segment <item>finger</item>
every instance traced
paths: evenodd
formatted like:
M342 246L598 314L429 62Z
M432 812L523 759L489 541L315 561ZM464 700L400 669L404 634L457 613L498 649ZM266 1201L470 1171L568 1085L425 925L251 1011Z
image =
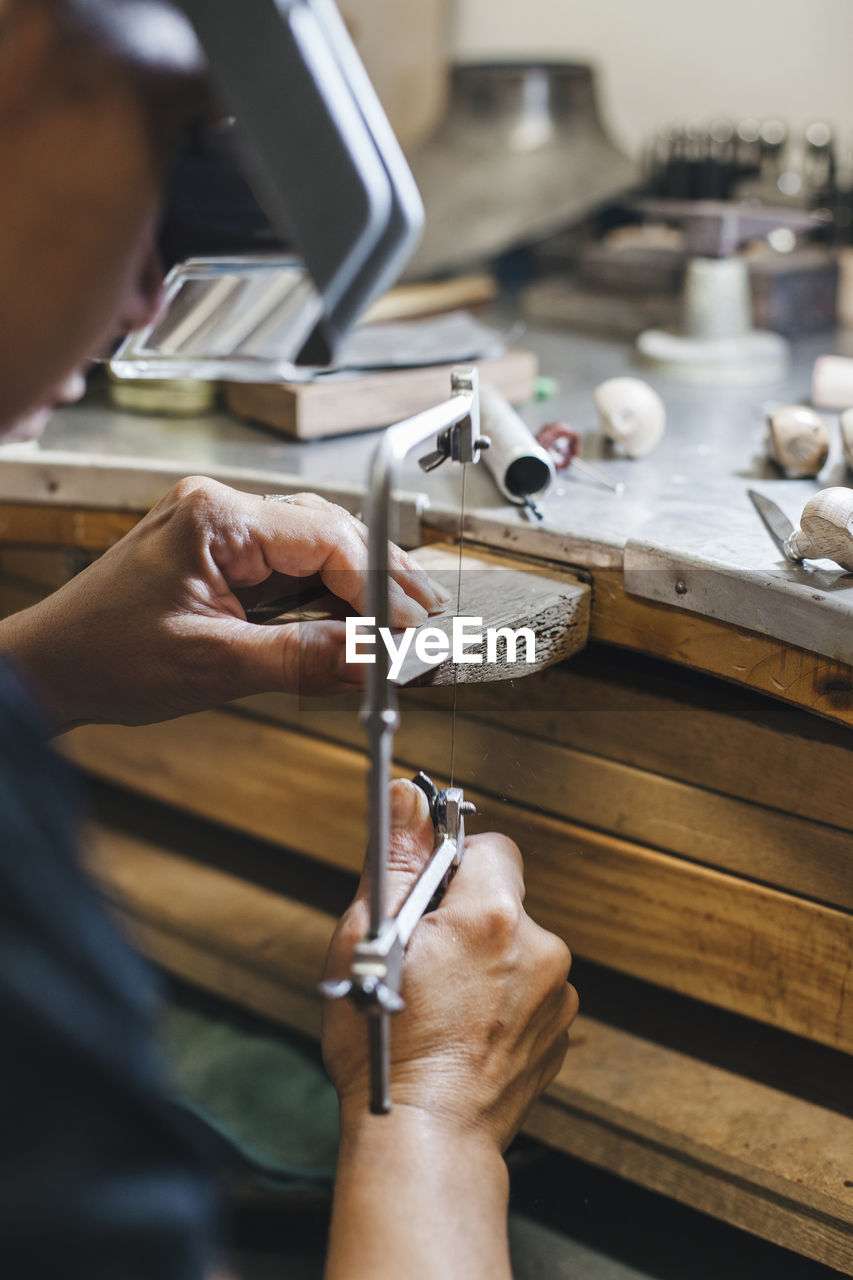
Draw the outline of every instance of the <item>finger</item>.
M440 904L439 910L446 915L450 913L466 916L506 906L510 909L514 903L520 908L525 892L522 857L517 845L505 836L494 833L466 837L464 858Z
M276 503L255 499L256 510L262 517L261 532L266 535L265 555L268 565L281 573L302 576L318 571L332 591L362 613L366 611L367 599L366 579L368 534L366 526L343 508L312 494L296 494L289 503ZM449 600L448 592L398 547L389 547L389 604L392 626L422 625L429 613L442 612Z
M445 612L453 598L452 592L434 578L410 556L394 544L390 542L388 551L389 567L392 579L408 596L418 601L432 617Z
M287 692L309 696L351 691L362 685L366 668L361 664L346 664L345 624L337 619L294 622L273 626L262 626L236 619L212 618L192 619L192 625L206 632L220 663L217 686L223 690L220 702L256 693Z
M539 1092L543 1091L558 1075L562 1067L570 1045L570 1039L568 1030L564 1030L557 1036L542 1065L540 1076Z
M578 1014L580 1006L579 997L576 989L572 984L567 982L565 996L565 1009L564 1016L566 1020L565 1024L567 1033Z
M306 576L309 570L319 574L327 588L361 614L368 613L368 551L355 520L342 510L330 507L312 512L310 524L290 529L289 536L300 540L300 554L294 558L292 547L288 549L288 563ZM397 582L393 576L389 576L388 587L389 623L395 628L418 627L427 621L429 609ZM429 598L430 606L438 607L437 595ZM283 565L279 562L274 566L281 572Z
M406 595L416 600L431 614L442 613L452 598L452 593L434 578L412 557L394 543L388 542L388 560L391 577ZM364 522L341 507L315 494L304 493L293 495L293 505L339 513L350 520L361 538L366 550L369 545L369 529Z
M345 662L345 624L335 619L288 623L280 626L260 626L235 617L190 616L181 618L183 635L188 638L192 635L203 643L205 660L198 676L206 677L211 689L215 690L214 701L220 703L259 693L284 692L317 695L351 691L361 684L363 667L352 667Z
M546 1044L556 1036L569 1030L579 1010L579 1003L576 990L567 980L552 985L550 996L543 998L539 1007L538 1016L542 1024L538 1035Z
M541 966L544 974L549 975L556 991L561 997L567 986L573 960L572 954L566 942L556 934L542 927L528 916L525 916L526 933L525 945L530 952L537 952L541 957Z
M434 830L425 794L411 782L396 779L390 786L391 830L387 864L387 911L390 916L397 912L432 854L434 846ZM339 924L327 962L327 974L338 977L346 973L355 947L367 931L369 914L370 872L366 860L355 896Z
M422 790L409 781L397 778L390 786L391 829L386 872L387 910L389 915L396 914L431 857L435 846L435 833L426 796ZM355 901L368 898L370 884L370 869L365 862Z

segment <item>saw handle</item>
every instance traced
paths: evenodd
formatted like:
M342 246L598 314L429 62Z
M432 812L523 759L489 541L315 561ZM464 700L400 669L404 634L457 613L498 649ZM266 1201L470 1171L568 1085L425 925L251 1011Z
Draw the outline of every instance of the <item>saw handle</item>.
M326 981L320 984L321 993L328 999L350 998L359 1010L367 1015L370 1080L370 1109L375 1114L386 1114L390 1109L390 1015L402 1011L404 1004L401 995L403 961L411 936L423 915L437 905L464 856L464 816L477 811L472 803L465 801L462 789L452 787L440 791L423 770L412 780L427 796L436 837L433 853L395 916L384 919L378 929L372 930L355 946L349 979Z

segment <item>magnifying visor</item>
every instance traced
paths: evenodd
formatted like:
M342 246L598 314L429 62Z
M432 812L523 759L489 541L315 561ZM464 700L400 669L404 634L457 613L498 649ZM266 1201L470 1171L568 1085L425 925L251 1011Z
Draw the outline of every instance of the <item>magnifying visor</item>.
M423 224L423 207L407 163L333 0L91 0L71 0L75 18L137 64L173 73L197 74L204 67L224 110L235 118L245 174L269 220L297 251L306 269L300 324L291 327L291 348L280 355L298 365L330 364L342 338L370 303L395 282L417 243Z

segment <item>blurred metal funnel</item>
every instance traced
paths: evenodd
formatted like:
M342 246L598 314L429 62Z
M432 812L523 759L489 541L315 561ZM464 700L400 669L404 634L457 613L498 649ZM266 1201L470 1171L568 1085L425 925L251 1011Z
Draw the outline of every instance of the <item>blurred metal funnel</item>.
M538 241L585 217L597 207L636 184L638 168L617 149L607 135L598 115L593 69L586 64L525 62L457 66L452 70L448 110L437 132L408 157L426 207L426 231L406 273L411 278L474 265L523 243Z

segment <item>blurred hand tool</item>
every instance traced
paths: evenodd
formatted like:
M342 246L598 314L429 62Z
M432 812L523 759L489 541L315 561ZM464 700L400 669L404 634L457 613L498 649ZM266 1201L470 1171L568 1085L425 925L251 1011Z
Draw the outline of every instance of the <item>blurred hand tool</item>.
M613 480L606 472L581 458L582 440L580 433L567 424L560 422L552 422L544 426L537 434L536 439L552 460L555 471L562 472L571 468L575 474L587 477L594 482L604 486L617 493L623 493L625 485L621 482Z

